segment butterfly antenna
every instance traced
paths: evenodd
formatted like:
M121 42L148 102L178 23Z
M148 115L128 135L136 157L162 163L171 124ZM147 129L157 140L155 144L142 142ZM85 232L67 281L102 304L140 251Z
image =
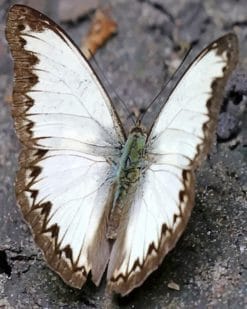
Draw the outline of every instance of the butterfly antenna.
M167 87L169 83L173 80L174 80L175 76L177 76L178 73L181 69L184 64L184 63L186 59L189 55L193 47L193 44L191 44L190 47L185 54L181 62L178 67L172 75L168 80L163 86L161 89L153 99L149 105L147 107L144 113L140 114L140 115L137 120L137 123L141 123L143 119L147 112L154 103L159 97L162 93Z
M106 77L106 76L103 71L103 70L100 66L95 57L89 49L89 52L91 56L91 58L94 62L97 67L97 68L99 72L103 77L106 82L107 86L115 95L118 100L123 106L125 110L130 116L130 118L133 123L134 126L136 123L135 119L134 119L132 114L130 114L127 104L125 103L112 86L111 84Z

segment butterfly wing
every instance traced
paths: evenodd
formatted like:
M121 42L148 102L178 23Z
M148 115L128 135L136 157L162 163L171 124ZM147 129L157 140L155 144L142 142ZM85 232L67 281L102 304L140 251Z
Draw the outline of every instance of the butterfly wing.
M235 35L229 34L209 45L194 61L177 84L157 118L148 136L146 155L147 155L147 167L140 180L140 186L135 195L134 200L123 222L117 239L113 247L108 268L108 279L110 289L123 295L127 294L135 287L140 285L151 272L157 268L165 256L175 245L186 226L194 203L194 171L201 161L202 157L208 152L211 143L222 96L224 86L237 61L237 39Z
M91 269L93 281L98 285L108 261L110 252L109 244L105 237L106 219L108 208L107 200L112 181L112 177L109 163L118 153L119 144L124 143L125 135L117 116L104 90L90 66L73 43L57 25L44 15L30 8L20 5L15 5L10 9L7 20L6 35L14 61L14 70L15 78L12 111L18 136L23 146L20 158L20 169L18 173L16 187L17 197L22 213L31 227L35 240L44 253L48 263L66 282L75 287L81 287Z

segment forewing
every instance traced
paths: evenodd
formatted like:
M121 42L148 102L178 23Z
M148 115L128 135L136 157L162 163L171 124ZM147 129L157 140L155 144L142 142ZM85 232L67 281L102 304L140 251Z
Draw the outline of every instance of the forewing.
M228 34L214 42L201 52L182 77L168 99L156 120L148 138L148 151L149 155L154 155L154 161L158 163L176 164L187 169L195 169L200 163L201 159L208 151L213 137L213 133L216 126L218 113L220 108L224 87L230 74L236 65L238 56L238 46L236 34Z
M6 35L14 61L15 82L14 86L12 111L18 136L23 145L16 187L18 201L25 218L30 225L36 241L44 253L49 265L69 284L76 287L81 287L90 271L94 282L98 284L103 273L109 257L109 245L105 237L105 219L108 209L107 199L111 184L111 174L109 162L116 154L120 144L124 142L125 138L117 116L108 98L94 73L87 62L72 42L58 26L44 15L28 7L17 5L10 9L7 22Z
M148 137L147 146L147 166L140 180L140 186L135 195L134 199L124 217L118 237L113 247L108 268L108 282L110 289L125 295L142 283L149 274L159 266L165 256L175 245L187 224L194 202L194 170L200 162L203 155L207 154L212 138L224 86L237 61L237 39L235 35L229 34L214 42L199 55L186 72L171 94L155 122Z

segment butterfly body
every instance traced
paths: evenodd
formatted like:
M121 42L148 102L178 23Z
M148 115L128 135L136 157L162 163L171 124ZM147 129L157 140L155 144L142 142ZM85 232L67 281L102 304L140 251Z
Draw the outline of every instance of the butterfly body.
M128 138L114 107L94 71L74 43L59 26L43 14L23 5L15 5L9 10L6 29L6 36L14 61L14 84L12 110L16 131L22 145L16 184L16 195L21 211L33 234L35 241L42 251L48 264L69 286L81 288L90 274L93 282L98 286L106 269L108 286L113 291L124 296L143 283L150 273L157 269L168 252L173 249L186 226L194 204L195 170L208 152L211 145L225 85L237 62L238 56L238 41L235 34L228 34L213 42L199 54L185 72L162 107L147 136L138 125L130 133Z
M117 231L121 218L123 208L128 208L131 203L131 199L134 195L140 179L142 173L144 169L144 160L146 141L146 135L140 127L134 127L131 131L123 148L122 154L119 162L116 175L116 179L113 185L115 190L114 197L112 203L108 225L107 238L111 239L115 239L117 236Z

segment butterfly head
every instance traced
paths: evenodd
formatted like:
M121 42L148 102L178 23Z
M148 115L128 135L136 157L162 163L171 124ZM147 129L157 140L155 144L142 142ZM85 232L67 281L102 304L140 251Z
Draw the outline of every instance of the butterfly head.
M142 137L145 141L147 136L147 135L144 127L139 124L138 124L130 130L130 135L134 136L136 138Z

